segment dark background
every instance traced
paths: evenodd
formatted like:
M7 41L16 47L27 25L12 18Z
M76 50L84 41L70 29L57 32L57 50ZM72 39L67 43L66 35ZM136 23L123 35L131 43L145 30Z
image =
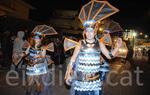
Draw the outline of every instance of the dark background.
M120 23L120 24L124 29L126 28L131 29L135 29L139 31L144 32L147 34L150 34L148 33L150 30L149 26L150 24L150 13L149 0L139 0L141 1L133 0L106 0L121 11L110 17L114 20ZM30 4L37 8L36 9L31 11L30 18L37 21L41 22L45 22L49 20L51 18L52 14L52 12L56 9L61 9L76 10L80 11L81 7L85 4L91 0L23 0Z

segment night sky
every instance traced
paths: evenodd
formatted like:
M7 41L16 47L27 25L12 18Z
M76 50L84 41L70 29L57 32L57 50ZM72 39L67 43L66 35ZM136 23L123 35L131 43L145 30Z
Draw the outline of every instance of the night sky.
M120 25L124 28L131 28L136 29L142 32L147 32L147 34L149 34L148 31L150 31L149 24L150 26L150 13L149 0L143 0L139 1L135 0L106 0L121 11L118 12L118 13L110 17L114 20L120 23ZM36 9L31 11L30 18L34 20L40 21L42 22L47 21L51 18L52 12L53 10L58 9L65 9L76 10L80 10L81 7L86 3L90 1L91 0L24 0L35 7Z

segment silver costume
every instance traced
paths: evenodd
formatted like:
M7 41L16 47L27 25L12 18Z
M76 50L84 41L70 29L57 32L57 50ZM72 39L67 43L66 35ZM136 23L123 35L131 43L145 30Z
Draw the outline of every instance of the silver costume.
M79 55L79 63L75 64L77 65L76 68L76 80L74 82L74 89L78 91L90 91L101 90L101 82L99 73L100 71L100 54L101 52L99 46L99 42L97 41L94 45L93 47L88 47L85 41L82 41L81 46L81 47Z
M43 83L47 82L45 83L50 83L51 79L49 78L51 77L49 73L48 72L48 68L47 59L45 58L36 58L34 57L40 54L41 54L42 50L38 49L40 50L31 48L29 50L29 53L26 59L27 59L28 63L26 70L26 74L28 79L28 83L29 81L27 88L26 95L51 95L50 92L51 94L51 89L50 85L46 85ZM41 87L42 86L39 91L37 91L36 86L37 85L39 85L39 83ZM29 85L30 81L32 81L31 85L30 83Z
M36 50L32 48L29 49L29 54L27 58L28 62L28 64L32 65L31 66L27 66L27 69L26 74L30 76L35 75L39 75L46 74L48 71L48 66L46 58L33 58L36 56L40 54L41 52L41 50Z

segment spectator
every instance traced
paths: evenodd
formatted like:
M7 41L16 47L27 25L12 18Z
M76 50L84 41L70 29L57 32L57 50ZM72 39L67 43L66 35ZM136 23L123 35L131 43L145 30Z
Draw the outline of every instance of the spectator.
M13 47L11 39L11 35L10 31L5 31L2 36L1 47L2 47L3 57L3 61L2 65L5 67L10 67L11 60L12 52L12 45Z
M20 31L17 33L17 37L14 41L13 45L13 49L12 60L14 64L15 62L15 65L18 65L19 64L17 59L20 57L20 59L23 57L19 55L23 52L22 48L25 42L26 41L22 38L24 38L24 34L26 34L22 31ZM20 64L19 67L20 68L21 68L22 64ZM23 61L19 62L22 63L23 63ZM13 66L13 64L11 65Z

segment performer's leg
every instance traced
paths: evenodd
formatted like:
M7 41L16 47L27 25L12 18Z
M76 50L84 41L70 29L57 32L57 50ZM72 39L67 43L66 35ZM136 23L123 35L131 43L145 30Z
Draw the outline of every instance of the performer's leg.
M47 73L41 76L42 84L42 95L52 95L52 90L51 85L52 81L51 77L52 78L50 74L51 73Z
M75 95L93 95L95 94L91 94L90 91L75 91Z
M17 69L20 69L18 70L22 69L21 66L22 68L23 61L23 59L19 64Z
M33 83L31 85L30 82L31 84L30 80L31 81L33 77L29 76L27 76L27 80L25 81L27 81L26 90L26 95L31 95L31 91Z
M97 90L95 91L75 91L75 95L102 95L101 92L102 91Z
M35 76L27 76L27 84L26 91L26 95L35 95L36 86L36 82L34 80Z
M75 95L75 90L73 84L70 89L70 95Z
M97 90L96 92L95 90L93 95L102 95L102 91L101 90Z

